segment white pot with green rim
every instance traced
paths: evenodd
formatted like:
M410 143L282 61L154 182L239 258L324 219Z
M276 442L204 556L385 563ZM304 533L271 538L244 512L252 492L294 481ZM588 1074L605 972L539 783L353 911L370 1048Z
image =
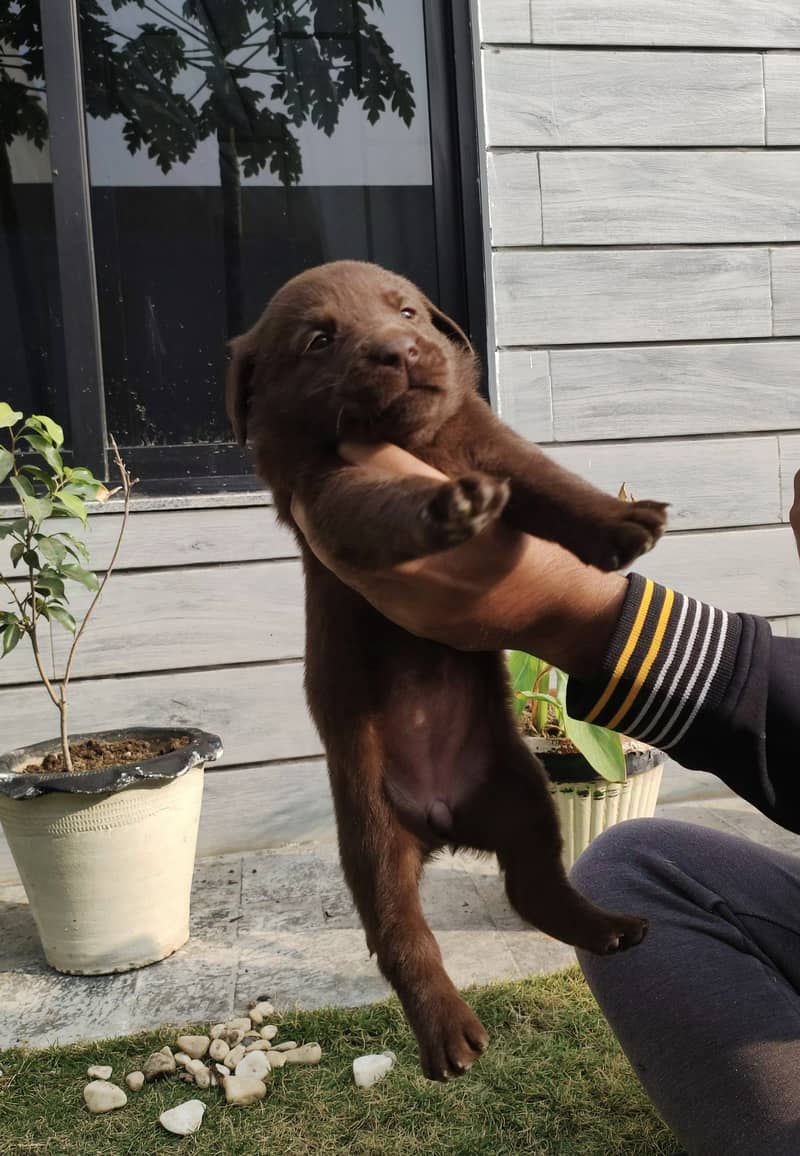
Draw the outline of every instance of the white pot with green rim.
M525 742L543 763L550 780L550 791L557 809L563 840L562 861L568 871L580 855L599 834L620 822L630 819L652 817L655 813L666 757L662 752L637 741L623 738L622 742L627 778L621 782L609 781L594 771L584 756L578 752L570 741L558 738L525 737Z
M74 744L92 737L115 741L124 738L177 739L184 744L176 749L138 763L69 774L22 771L60 748L58 740L21 749L0 757L0 821L21 878L49 965L62 973L92 975L129 971L164 959L185 944L189 937L190 899L203 789L204 766L223 753L219 737L191 728L140 728L70 738Z

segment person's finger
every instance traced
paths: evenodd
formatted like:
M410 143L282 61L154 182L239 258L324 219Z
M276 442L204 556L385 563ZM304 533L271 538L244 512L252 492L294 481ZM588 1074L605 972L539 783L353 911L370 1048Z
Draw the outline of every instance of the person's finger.
M374 445L349 442L344 442L338 448L339 455L353 465L365 466L391 474L405 476L421 476L445 480L446 475L396 445L385 443Z

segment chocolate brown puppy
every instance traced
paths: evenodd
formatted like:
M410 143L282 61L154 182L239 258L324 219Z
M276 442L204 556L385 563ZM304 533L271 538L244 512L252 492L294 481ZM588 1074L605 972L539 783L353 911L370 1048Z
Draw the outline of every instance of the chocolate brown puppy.
M254 328L234 341L227 393L229 415L239 440L253 443L259 474L272 489L280 520L292 526L291 495L301 499L321 546L353 567L382 567L453 547L500 517L518 529L563 544L585 562L607 570L625 565L654 544L665 528L664 505L650 502L622 503L572 476L503 424L478 395L476 357L464 333L408 281L371 264L341 261L306 272L279 290ZM521 740L513 716L502 654L491 652L461 653L413 636L390 623L318 562L295 527L305 567L307 619L306 686L310 708L325 745L336 812L342 865L363 923L369 948L398 993L419 1043L422 1067L429 1078L444 1079L463 1073L487 1046L487 1033L451 983L419 904L418 883L426 859L447 846L497 853L511 905L530 923L564 942L604 955L637 945L647 931L644 919L600 910L573 889L560 865L561 837L543 769ZM451 481L392 477L347 465L337 455L338 440L397 443L447 474Z

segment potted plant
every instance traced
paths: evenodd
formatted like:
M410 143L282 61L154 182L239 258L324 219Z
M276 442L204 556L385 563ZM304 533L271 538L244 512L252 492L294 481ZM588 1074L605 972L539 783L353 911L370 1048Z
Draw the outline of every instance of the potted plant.
M558 812L564 842L562 856L567 871L597 835L617 823L627 819L652 816L655 811L665 760L663 753L638 741L621 737L615 732L571 718L566 707L567 675L532 655L512 651L507 657L514 699L514 707L525 739L544 765L551 782L551 790Z
M142 727L75 735L69 733L69 686L77 647L114 569L127 525L133 482L112 440L122 499L121 526L113 553L101 579L90 568L85 538L72 532L75 518L87 529L87 500L104 501L113 495L87 469L66 465L62 457L63 431L53 420L39 414L25 418L6 403L0 403L0 484L9 483L19 501L19 515L0 522L0 660L21 644L29 644L39 677L59 716L59 737L0 756L0 820L24 886L48 962L59 971L77 974L99 974L133 969L164 958L184 944L189 936L189 902L202 796L204 765L221 755L220 739L201 730ZM44 634L62 628L74 636L59 677L43 652ZM94 595L80 621L72 615L68 591L78 584Z

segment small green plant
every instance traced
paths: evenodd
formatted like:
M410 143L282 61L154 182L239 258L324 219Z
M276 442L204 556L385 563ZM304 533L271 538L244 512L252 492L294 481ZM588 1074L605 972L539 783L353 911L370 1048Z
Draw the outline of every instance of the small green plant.
M568 713L566 703L568 678L563 672L537 658L520 651L508 653L507 659L514 699L514 709L519 720L529 708L528 720L532 733L537 737L570 741L599 775L611 782L624 782L626 778L625 758L620 737L617 733L572 718Z
M21 517L0 523L0 541L6 540L11 571L0 575L0 584L9 596L5 608L0 606L0 639L3 657L11 653L25 636L29 639L40 679L60 715L61 747L65 772L73 770L68 738L68 688L77 646L116 563L129 516L131 488L134 484L112 439L116 464L122 485L112 492L86 468L65 465L61 453L64 437L61 427L49 417L35 414L27 418L4 402L0 402L0 434L6 435L6 445L0 440L0 484L10 483L20 503ZM89 567L89 553L85 542L69 531L56 529L56 519L77 519L87 527L87 501L104 501L121 491L124 497L122 522L112 557L101 580ZM40 629L43 621L49 624L51 656L53 652L53 623L74 635L60 678L55 671L48 676L41 651ZM95 595L79 623L69 609L69 583L85 587Z

